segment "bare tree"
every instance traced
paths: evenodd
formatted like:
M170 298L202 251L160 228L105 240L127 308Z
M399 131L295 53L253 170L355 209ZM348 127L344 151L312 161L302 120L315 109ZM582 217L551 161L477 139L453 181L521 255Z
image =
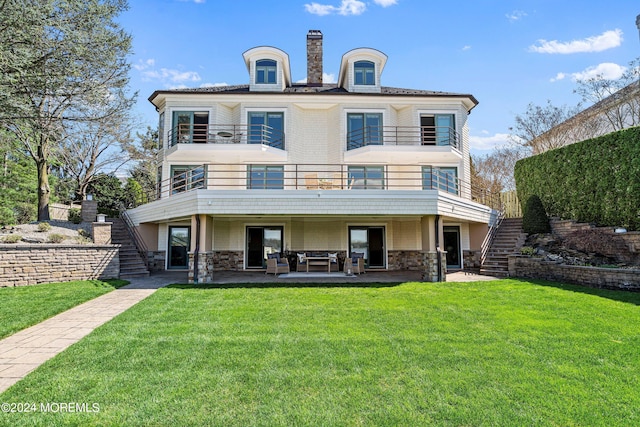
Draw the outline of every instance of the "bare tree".
M578 85L574 92L580 95L585 103L594 104L584 112L592 116L598 115L603 121L603 129L601 133L617 131L630 127L640 125L640 90L638 82L640 78L640 58L635 58L619 79L607 79L601 74L594 77L577 81Z
M40 0L36 2L25 0L1 0L0 9L0 126L15 136L36 164L38 177L38 220L49 219L48 207L50 194L48 178L50 160L66 137L71 123L88 123L102 120L130 107L133 98L127 95L129 65L126 58L131 49L131 39L114 20L118 14L127 8L127 0ZM102 114L95 116L97 110Z
M73 127L66 131L67 136L58 150L57 157L61 168L67 177L72 179L75 184L75 200L83 200L87 193L87 189L99 173L115 173L130 160L128 148L132 141L131 134L133 125L128 114L128 110L124 110L99 120L77 123L73 123Z
M472 184L475 189L483 189L495 194L503 191L515 189L514 170L517 161L529 155L530 151L524 147L514 145L507 147L499 147L494 149L491 153L484 156L472 156L473 169L472 180Z
M554 106L549 99L545 106L540 106L530 103L527 107L526 112L521 115L516 115L514 127L510 128L511 134L511 140L516 144L530 149L533 154L537 154L551 149L558 148L576 142L574 138L574 134L566 129L563 129L559 126L580 112L580 106L570 107L564 105L560 107Z

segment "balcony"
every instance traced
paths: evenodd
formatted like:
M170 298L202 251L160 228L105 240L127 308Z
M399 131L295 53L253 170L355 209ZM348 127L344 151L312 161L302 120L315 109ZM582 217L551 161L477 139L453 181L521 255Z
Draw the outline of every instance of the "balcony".
M179 124L170 131L168 136L169 140L169 146L173 147L179 144L256 144L284 150L285 146L284 132L266 125L230 125L208 124Z
M364 147L371 146L389 145L396 146L426 146L451 147L460 150L460 137L458 133L455 129L449 127L429 126L367 126L348 133L347 138L347 150L352 150Z
M460 160L461 156L461 137L455 129L449 127L429 126L369 126L352 131L347 134L347 151L345 155L345 161L350 162L369 161L399 163L409 163L415 161L417 153L428 153L431 162L440 162Z
M436 190L457 197L497 208L499 204L499 198L485 192L474 192L468 182L458 179L452 171L428 166L405 165L371 166L359 166L316 164L259 165L235 164L203 164L185 171L176 171L172 177L159 183L155 194L149 200L172 197L178 194L196 190L211 190L230 192L246 191L246 197L250 197L251 192L258 190L281 190L292 193L308 191L339 192L377 191L384 198L384 192L394 192Z
M275 128L265 125L232 125L210 124L179 124L170 131L168 135L169 148L165 154L175 161L192 161L196 159L205 160L211 158L213 152L220 154L224 153L226 161L233 162L269 162L286 161L287 155L285 148L285 136L283 132Z

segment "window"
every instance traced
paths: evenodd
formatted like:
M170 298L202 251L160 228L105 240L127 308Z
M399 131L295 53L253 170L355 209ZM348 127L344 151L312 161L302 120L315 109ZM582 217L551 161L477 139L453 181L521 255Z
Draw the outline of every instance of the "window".
M284 149L284 113L280 112L249 112L248 120L249 124L248 144L261 144L268 145L275 148Z
M349 166L348 171L348 177L349 189L384 189L384 167L380 166Z
M420 117L420 121L422 136L422 145L431 145L444 146L449 145L457 147L457 139L455 131L455 116L452 114L436 114L432 115L424 115Z
M206 143L207 141L209 115L208 112L180 111L175 111L173 114L173 124L171 136L171 144L172 146L178 143Z
M375 85L375 66L373 62L369 61L358 61L354 63L354 73L355 85Z
M171 166L171 194L177 194L186 191L205 187L205 171L203 166Z
M423 166L423 189L427 190L434 189L438 189L454 194L458 194L458 186L457 167L441 167Z
M369 145L383 145L382 124L382 113L349 113L347 116L347 150L359 148Z
M247 268L262 268L266 267L267 256L270 254L283 252L283 227L279 226L267 226L263 227L259 226L254 227L252 226L246 228L246 248Z
M247 189L284 189L284 170L283 166L261 165L248 165Z
M165 147L163 147L164 133L164 127L165 113L163 112L159 114L158 133L158 148L161 149Z
M256 84L276 84L277 82L276 75L277 65L276 61L264 59L256 61Z

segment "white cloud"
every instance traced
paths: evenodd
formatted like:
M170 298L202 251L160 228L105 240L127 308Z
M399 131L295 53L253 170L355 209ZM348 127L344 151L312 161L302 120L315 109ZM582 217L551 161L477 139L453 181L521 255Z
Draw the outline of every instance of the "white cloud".
M397 4L397 0L374 0L374 4L375 3L380 6L384 7L388 7Z
M598 77L610 80L615 80L620 78L627 69L627 67L612 63L603 63L589 67L582 71L568 74L560 71L555 77L550 79L550 82L554 82L562 80L568 77L570 77L572 81L585 80Z
M307 12L315 15L322 16L333 14L337 14L345 16L354 15L360 15L367 10L367 6L365 2L358 0L342 0L340 5L336 6L328 4L322 4L314 2L309 4L304 5ZM385 8L397 4L397 0L373 0L375 4Z
M464 51L470 50L471 48L471 46L470 45L466 45L461 49Z
M598 52L619 46L623 39L621 30L616 29L602 33L601 35L589 37L581 40L575 40L568 42L559 42L556 40L549 41L542 39L538 41L539 45L533 45L528 49L533 52L555 54L566 54L590 52Z
M507 19L511 22L514 22L519 20L527 16L527 13L523 11L517 10L514 11L505 15Z
M510 141L509 134L503 133L498 133L488 136L469 136L471 150L490 150L496 147L501 147L507 145ZM487 132L483 130L482 134L487 134Z
M139 60L138 63L134 64L133 68L140 72L143 81L158 81L165 84L165 86L176 84L183 84L187 82L199 82L201 79L200 75L194 71L187 71L165 68L155 69L156 64L154 59L148 59L146 60Z

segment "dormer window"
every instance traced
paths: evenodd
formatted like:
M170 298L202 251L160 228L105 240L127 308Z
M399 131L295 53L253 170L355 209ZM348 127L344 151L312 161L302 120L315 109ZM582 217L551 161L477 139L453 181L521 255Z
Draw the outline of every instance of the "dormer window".
M267 59L264 59L256 61L256 84L276 84L277 80L277 65L276 61Z
M375 64L370 61L358 61L354 63L354 77L356 85L375 85Z

